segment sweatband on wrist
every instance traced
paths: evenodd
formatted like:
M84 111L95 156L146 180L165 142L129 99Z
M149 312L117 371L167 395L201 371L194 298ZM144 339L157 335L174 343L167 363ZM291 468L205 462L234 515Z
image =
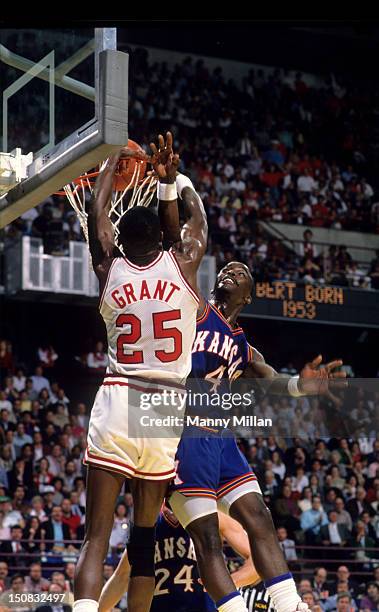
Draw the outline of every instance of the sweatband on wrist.
M163 183L159 182L158 185L158 199L160 200L167 201L176 200L177 198L177 190L176 183Z
M192 182L188 176L182 174L178 174L176 177L176 184L179 197L181 197L182 191L185 187L189 187L196 191Z
M288 381L288 386L287 386L289 394L294 397L299 397L305 395L305 394L300 391L298 386L299 376L300 375L295 375L297 376L292 376Z

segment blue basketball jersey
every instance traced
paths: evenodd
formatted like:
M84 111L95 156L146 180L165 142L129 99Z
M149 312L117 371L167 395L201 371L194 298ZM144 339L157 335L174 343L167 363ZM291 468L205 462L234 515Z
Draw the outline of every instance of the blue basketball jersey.
M207 301L203 312L197 320L196 334L192 349L192 369L190 377L198 379L208 379L231 382L239 377L252 359L252 350L241 327L232 328L217 307L213 304Z
M155 555L155 590L150 612L204 612L206 608L206 601L204 589L198 581L199 576L194 547L189 535L175 519L161 513L157 521Z
M250 482L256 483L257 479L246 459L237 446L232 429L224 426L203 426L190 423L184 430L176 453L177 469L177 476L171 487L171 491L178 491L186 496L211 498L218 500L238 487ZM239 377L253 358L253 349L248 343L244 333L240 327L233 329L214 304L206 302L205 309L197 321L196 335L192 351L192 371L187 383L191 389L211 396L216 395L221 396L230 392L230 383ZM187 413L192 416L204 414L213 418L226 415L219 404L211 402L205 409L202 397L201 402L196 399L190 405L187 401Z

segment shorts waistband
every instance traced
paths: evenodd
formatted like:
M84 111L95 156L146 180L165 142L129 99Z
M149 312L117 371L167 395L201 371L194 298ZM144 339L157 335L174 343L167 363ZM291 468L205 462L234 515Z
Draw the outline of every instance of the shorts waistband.
M130 375L115 373L106 373L103 380L102 385L107 384L125 384L132 385L134 382L137 385L144 385L148 387L152 385L158 386L164 388L168 388L179 391L186 391L185 385L181 385L178 383L174 383L167 380L161 379L146 378L140 377L134 375Z

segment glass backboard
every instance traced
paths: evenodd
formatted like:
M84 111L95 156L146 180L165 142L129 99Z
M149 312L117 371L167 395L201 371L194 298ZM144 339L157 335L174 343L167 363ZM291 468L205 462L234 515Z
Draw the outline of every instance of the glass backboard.
M23 155L33 152L33 162L27 167L27 178L0 197L0 227L2 227L82 173L92 168L117 148L128 141L127 119L128 89L128 55L116 50L116 28L77 28L73 29L1 29L0 34L1 131L0 152L9 153L20 147Z

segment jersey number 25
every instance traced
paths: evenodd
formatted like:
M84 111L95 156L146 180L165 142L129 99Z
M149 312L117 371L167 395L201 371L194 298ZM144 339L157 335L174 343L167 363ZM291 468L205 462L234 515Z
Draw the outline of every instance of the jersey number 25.
M174 327L165 328L164 323L181 319L181 310L171 310L169 311L152 313L152 320L154 336L155 340L172 339L174 343L174 347L172 351L162 350L155 350L155 355L158 360L164 363L175 361L182 355L182 334L180 330ZM141 337L141 321L135 314L120 314L116 321L116 328L122 328L127 325L131 326L129 332L120 334L117 339L117 361L122 364L138 364L144 362L143 350L135 350L128 354L125 353L125 345L131 345L137 343Z

